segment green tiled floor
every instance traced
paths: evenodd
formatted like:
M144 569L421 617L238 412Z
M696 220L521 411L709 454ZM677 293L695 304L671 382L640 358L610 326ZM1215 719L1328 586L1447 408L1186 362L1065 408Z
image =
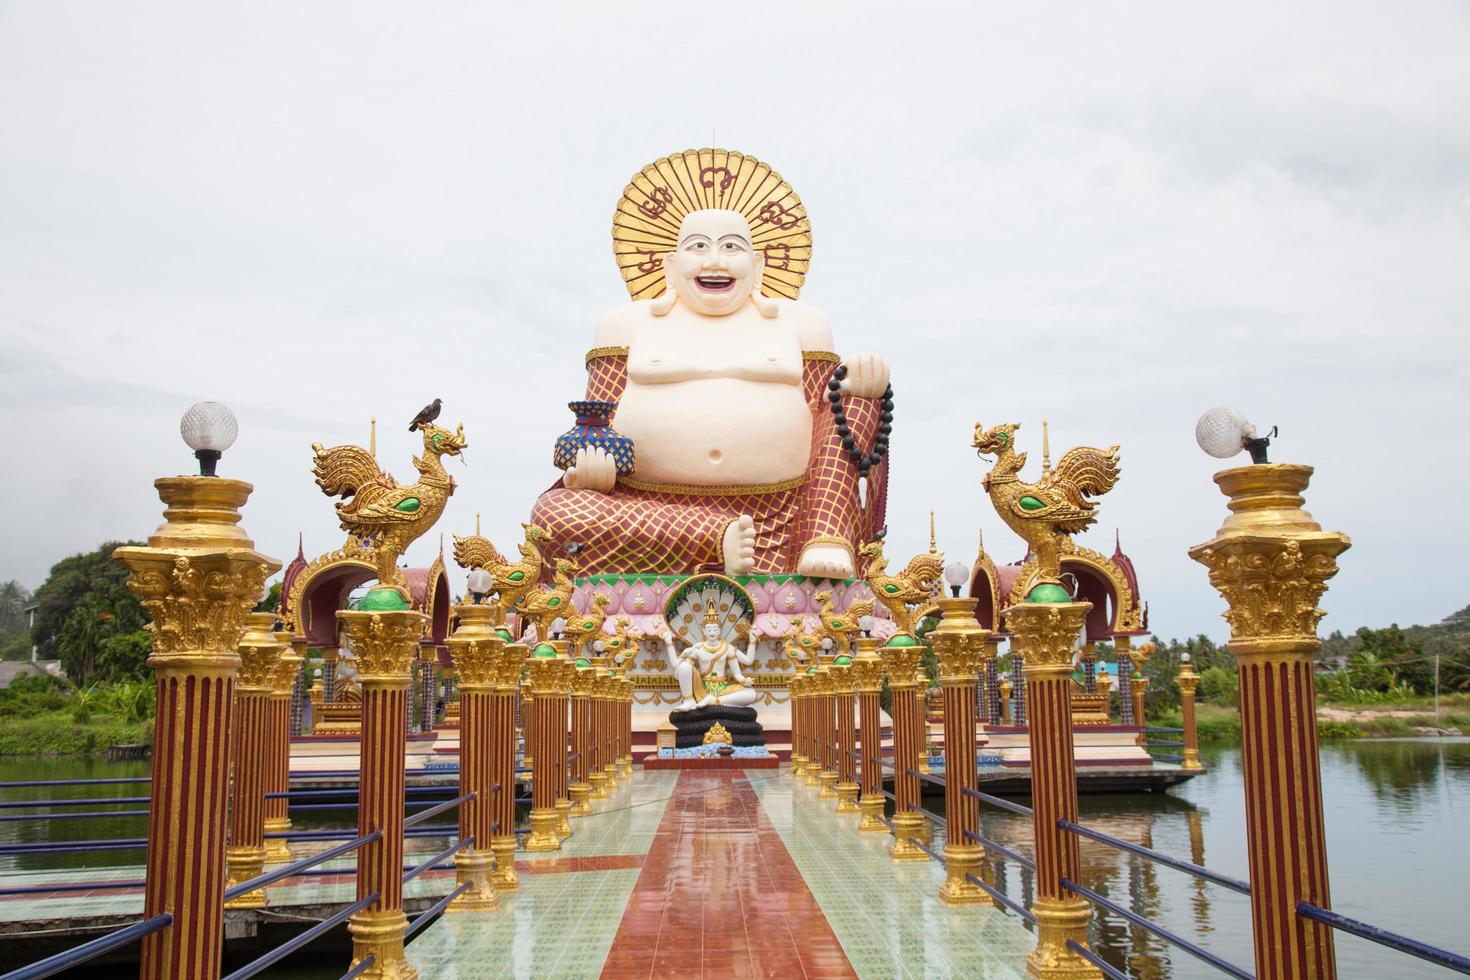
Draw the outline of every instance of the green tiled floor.
M631 868L619 870L521 874L517 891L501 894L502 909L483 915L446 915L412 940L407 949L409 959L422 976L455 980L483 980L501 977L583 978L599 976L640 870ZM593 802L595 814L572 818L574 832L559 851L517 855L521 861L544 861L556 858L647 854L679 772L637 772L631 783L625 781L604 801Z
M1035 943L1032 934L1014 917L987 906L949 907L936 896L945 874L936 862L895 863L888 857L889 835L856 833L857 817L835 815L832 800L817 800L816 789L794 785L785 770L779 779L750 779L765 810L837 936L852 965L861 977L978 977L1020 980L1025 974L1025 958Z

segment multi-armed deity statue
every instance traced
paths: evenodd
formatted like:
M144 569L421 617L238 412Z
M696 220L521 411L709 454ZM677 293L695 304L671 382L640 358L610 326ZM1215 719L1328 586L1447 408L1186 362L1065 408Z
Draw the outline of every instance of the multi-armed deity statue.
M625 572L687 574L700 571L792 573L840 579L855 575L855 548L883 523L883 473L893 410L887 365L874 354L855 355L840 363L825 316L797 300L811 254L810 224L797 194L767 165L737 152L706 149L670 156L646 167L627 185L614 217L614 250L633 301L601 317L587 358L586 400L574 403L579 427L559 441L555 458L564 476L536 502L531 520L558 541L583 544L579 567L586 573Z

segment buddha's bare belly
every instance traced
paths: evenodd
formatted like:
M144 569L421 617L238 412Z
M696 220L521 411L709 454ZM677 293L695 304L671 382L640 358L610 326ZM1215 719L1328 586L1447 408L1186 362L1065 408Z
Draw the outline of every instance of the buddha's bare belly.
M771 484L797 478L806 472L812 432L812 417L799 386L730 378L706 378L659 384L628 383L617 408L613 427L634 441L636 460L634 478L643 481L714 487Z

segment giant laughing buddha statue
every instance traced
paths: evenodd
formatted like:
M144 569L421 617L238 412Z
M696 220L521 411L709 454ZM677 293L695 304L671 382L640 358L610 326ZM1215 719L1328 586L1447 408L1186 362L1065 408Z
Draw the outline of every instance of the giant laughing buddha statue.
M601 317L587 358L586 400L572 403L578 426L558 440L554 457L564 476L535 503L531 519L561 544L577 542L580 573L790 573L839 580L855 575L855 549L882 525L892 402L887 363L873 353L838 358L825 316L797 299L812 253L807 212L790 186L766 164L733 151L707 149L675 155L646 166L625 189L614 217L614 249L632 300Z

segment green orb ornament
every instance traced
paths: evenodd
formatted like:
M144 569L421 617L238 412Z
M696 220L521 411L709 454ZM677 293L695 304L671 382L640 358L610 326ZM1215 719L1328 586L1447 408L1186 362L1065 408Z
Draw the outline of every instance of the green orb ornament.
M371 590L363 597L359 604L358 609L362 611L384 612L389 611L403 611L411 609L410 604L397 589L386 587L379 587Z

